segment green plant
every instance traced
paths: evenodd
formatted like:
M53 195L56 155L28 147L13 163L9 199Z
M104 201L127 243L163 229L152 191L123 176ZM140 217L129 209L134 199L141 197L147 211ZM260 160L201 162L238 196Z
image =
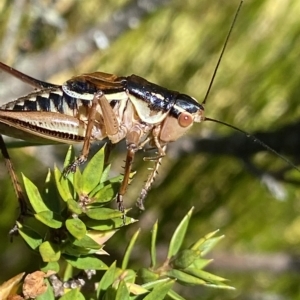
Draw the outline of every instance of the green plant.
M122 176L108 179L110 166L104 166L104 147L93 156L82 172L78 169L66 178L56 166L53 172L48 172L45 183L45 187L42 192L27 178L23 175L24 186L30 203L33 217L25 218L24 223L17 223L19 233L30 248L38 255L41 262L40 269L23 279L23 274L12 279L12 283L3 284L0 289L0 294L4 300L11 294L16 294L16 285L23 280L23 296L30 298L53 300L58 298L62 300L73 299L163 299L167 296L172 299L184 299L172 289L175 282L186 285L203 285L211 287L231 289L221 277L209 273L202 270L211 260L202 258L223 236L215 237L216 231L208 234L187 248L182 247L192 213L192 208L185 216L176 229L171 239L166 259L161 263L157 263L156 246L158 224L156 221L152 229L150 250L151 262L150 267L142 266L137 270L129 267L129 260L138 237L140 230L133 234L120 264L111 257L112 264L108 266L102 261L101 256L107 254L104 247L117 230L125 230L127 226L138 221L117 210L108 208L107 204L113 200L118 190ZM74 157L70 147L65 160L65 167ZM96 285L86 291L85 287L90 282ZM95 271L102 275L91 278Z

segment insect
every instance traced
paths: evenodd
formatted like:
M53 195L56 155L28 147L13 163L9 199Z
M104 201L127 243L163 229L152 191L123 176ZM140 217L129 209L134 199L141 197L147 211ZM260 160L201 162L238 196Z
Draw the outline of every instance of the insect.
M66 174L75 170L77 166L86 161L91 141L101 140L107 137L113 144L125 139L127 146L127 152L124 179L121 185L117 200L120 210L123 211L123 200L130 174L132 162L136 151L143 148L147 142L156 148L158 153L156 157L147 158L159 162L165 154L165 147L167 143L176 140L188 130L194 122L201 122L204 118L203 114L204 110L203 106L190 96L169 90L147 81L139 76L133 75L126 77L118 77L114 75L98 72L76 76L66 82L61 86L39 81L28 76L0 62L0 68L36 87L37 90L6 104L0 106L0 133L14 137L42 143L48 141L71 144L83 142L82 154L65 170Z
M35 79L0 62L0 69L37 88L33 92L8 103L0 106L0 133L5 135L40 143L64 143L68 144L83 143L81 155L70 165L65 170L65 174L72 172L87 159L91 142L108 138L111 143L116 144L125 138L127 146L124 177L117 196L118 208L124 213L123 198L127 188L135 153L143 148L148 144L157 150L157 156L145 158L154 161L155 165L147 180L138 200L138 205L142 210L144 206L144 200L153 182L162 159L165 155L167 144L179 138L196 123L204 121L213 121L228 125L222 122L208 118L204 116L204 105L215 76L233 26L233 22L223 48L204 101L201 105L193 98L185 94L170 90L150 82L136 75L121 77L101 72L97 72L75 76L61 85L52 84ZM233 126L229 125L236 130L243 131Z

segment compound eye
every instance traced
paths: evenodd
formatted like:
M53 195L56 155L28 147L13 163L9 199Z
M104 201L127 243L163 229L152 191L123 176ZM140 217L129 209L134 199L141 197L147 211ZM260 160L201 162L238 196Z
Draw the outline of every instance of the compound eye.
M193 118L191 114L187 112L183 112L179 115L178 120L178 122L181 127L186 127L190 126L193 122Z

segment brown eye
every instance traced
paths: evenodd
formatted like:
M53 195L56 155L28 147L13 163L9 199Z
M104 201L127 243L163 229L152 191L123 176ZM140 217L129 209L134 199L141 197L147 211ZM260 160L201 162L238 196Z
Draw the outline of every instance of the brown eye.
M181 127L187 127L193 123L193 119L192 115L186 112L184 112L180 114L178 118L178 122Z

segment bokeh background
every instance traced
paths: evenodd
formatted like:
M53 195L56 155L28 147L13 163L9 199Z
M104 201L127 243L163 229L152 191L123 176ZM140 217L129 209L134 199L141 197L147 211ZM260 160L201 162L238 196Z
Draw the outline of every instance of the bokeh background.
M148 263L149 232L155 220L159 219L159 252L163 260L172 231L191 206L195 207L188 234L187 245L206 233L218 229L226 236L210 255L214 260L209 270L230 280L229 284L236 287L235 291L214 290L207 288L186 288L179 291L188 299L300 299L299 273L300 269L300 193L299 189L300 173L285 162L245 136L219 124L206 122L194 126L190 133L170 146L155 184L146 201L146 211L139 215L134 203L151 164L142 160L145 153L138 154L134 168L138 172L126 195L126 207L133 207L132 214L141 218L139 223L116 235L107 246L108 252L120 258L130 237L139 226L143 232L133 258L133 264L139 265ZM118 75L136 74L158 84L190 95L202 102L221 49L239 2L220 0L168 0L113 1L95 0L84 1L74 0L47 1L3 0L0 4L0 60L36 78L60 84L75 75L97 70ZM300 56L300 2L296 0L246 0L241 10L215 81L205 107L207 116L224 121L252 133L296 164L300 161L299 101L300 97L300 70L298 65ZM16 199L4 163L0 161L0 283L21 271L32 271L39 267L37 259L18 237L11 244L8 234L18 213ZM52 168L55 162L60 165L68 146L20 147L28 144L6 138L18 175L22 172L41 187L48 168ZM27 85L0 71L0 103L7 102L31 90ZM125 152L125 143L119 143L112 155L113 175L120 172ZM94 145L94 151L99 147L99 143Z

